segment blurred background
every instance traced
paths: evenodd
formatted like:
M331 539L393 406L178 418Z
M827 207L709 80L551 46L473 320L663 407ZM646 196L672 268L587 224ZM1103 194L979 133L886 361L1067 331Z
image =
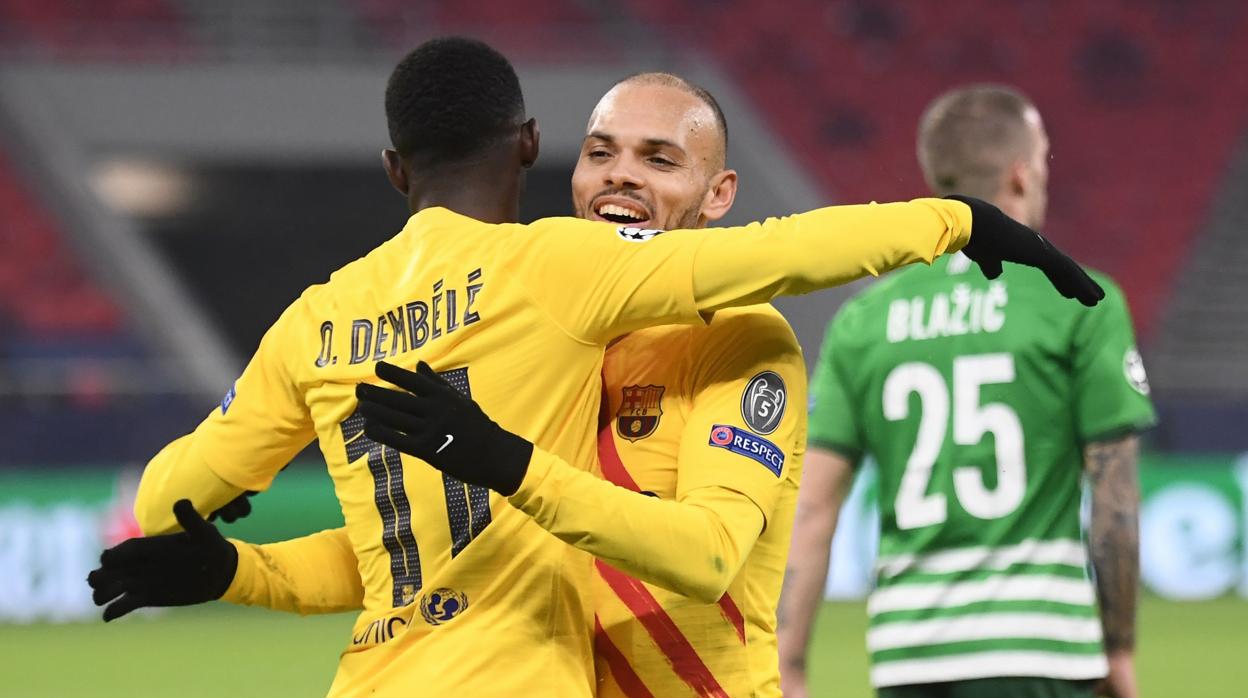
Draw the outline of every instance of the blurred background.
M405 202L387 186L378 155L387 142L381 92L394 61L425 38L454 32L485 38L514 60L543 136L543 157L530 176L523 218L570 213L569 178L589 111L603 91L622 75L653 68L677 72L707 87L723 103L732 136L729 164L741 172L742 187L730 224L837 202L904 199L926 194L914 155L914 129L925 103L949 87L980 80L1016 84L1038 104L1053 142L1047 234L1079 260L1114 276L1128 295L1162 423L1146 437L1141 528L1144 584L1139 671L1147 695L1248 695L1240 653L1248 639L1248 193L1248 4L1233 0L787 0L781 4L738 0L0 0L0 695L314 695L325 691L350 618L301 619L220 607L152 615L103 628L83 580L102 547L137 533L128 509L141 467L164 443L188 431L218 402L270 323L300 291L397 232L405 220ZM869 473L846 508L817 647L814 678L826 695L867 696L862 602L869 580L874 507ZM256 513L227 533L257 541L291 537L342 521L318 455L308 451L255 503ZM849 289L780 302L812 362L825 325Z

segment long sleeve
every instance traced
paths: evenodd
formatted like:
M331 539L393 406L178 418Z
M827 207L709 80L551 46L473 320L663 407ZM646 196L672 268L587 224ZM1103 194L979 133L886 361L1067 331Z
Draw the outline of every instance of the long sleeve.
M675 499L662 500L617 485L537 450L527 477L510 501L559 538L640 579L707 603L718 600L736 577L772 515L781 492L796 485L796 468L805 449L805 370L800 348L790 327L775 309L764 306L717 313L709 327L693 330L686 357L671 357L683 365L680 392L688 402L671 410L682 420L678 450L666 457L675 460ZM641 452L619 447L612 432L599 435L603 471L627 471L632 458L644 458Z
M164 448L148 463L141 478L135 502L136 520L145 535L161 535L181 530L172 512L172 503L183 498L190 499L199 513L206 515L239 496L244 490L222 479L196 454L193 435L186 435L172 442Z
M919 199L911 202L830 207L735 228L707 230L711 241L699 248L693 271L693 291L699 311L708 312L731 306L767 302L780 295L798 295L846 283L920 261L930 264L938 256L960 250L970 240L971 222L970 208L956 201L941 199Z
M535 449L528 473L519 490L509 498L512 505L532 516L538 524L560 539L587 552L640 579L708 603L718 601L740 569L764 525L763 513L748 496L724 487L703 487L689 492L677 501L662 500L619 487L539 449Z
M636 329L657 324L696 323L708 313L727 307L764 303L780 295L797 295L878 274L917 261L931 262L935 257L961 249L971 237L971 209L956 200L919 199L911 202L830 207L740 227L671 231L663 234L568 218L543 219L523 228L526 234L514 236L516 271L537 301L567 333L586 342L602 342Z
M171 443L153 458L144 471L135 504L135 514L141 529L148 535L178 530L171 512L173 503L182 498L191 499L200 513L206 516L245 490L263 491L282 468L315 437L312 419L286 364L287 353L301 350L297 302L290 307L265 335L254 357L219 406L213 410L193 432Z
M237 573L221 600L241 605L256 606L306 615L358 610L363 606L364 591L358 570L357 561L345 528L336 528L295 539L261 546L231 539L239 554Z

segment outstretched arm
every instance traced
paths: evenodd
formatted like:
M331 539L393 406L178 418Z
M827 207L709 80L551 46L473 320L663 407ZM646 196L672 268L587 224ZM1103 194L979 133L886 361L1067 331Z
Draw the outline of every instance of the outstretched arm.
M897 203L829 207L739 227L708 230L645 231L636 239L632 229L566 218L539 220L511 238L517 274L555 323L579 340L598 344L644 326L695 322L718 309L766 302L780 295L797 295L845 283L960 250L979 263L990 278L1000 273L1002 260L1040 267L1062 294L1093 306L1104 294L1082 269L1032 230L1016 222L985 201L929 198Z

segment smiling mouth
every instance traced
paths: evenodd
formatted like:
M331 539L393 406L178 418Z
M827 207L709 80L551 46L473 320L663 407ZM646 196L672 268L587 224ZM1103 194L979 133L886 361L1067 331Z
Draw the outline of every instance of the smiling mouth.
M619 224L634 224L649 220L649 213L640 210L612 203L603 203L594 208L594 212L600 217L608 221Z

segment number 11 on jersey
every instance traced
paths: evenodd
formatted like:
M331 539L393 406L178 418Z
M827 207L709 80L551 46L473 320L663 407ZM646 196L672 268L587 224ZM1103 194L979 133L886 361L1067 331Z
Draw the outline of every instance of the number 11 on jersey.
M404 487L402 461L399 453L392 448L375 443L364 435L364 417L357 411L340 425L348 463L353 462L367 454L367 465L375 483L374 498L382 523L382 542L391 560L390 570L393 583L393 606L399 607L412 603L422 586L419 548L411 524L411 506ZM443 472L442 477L453 558L485 529L491 520L488 489L467 484ZM471 396L467 367L440 373L449 383L466 395Z

